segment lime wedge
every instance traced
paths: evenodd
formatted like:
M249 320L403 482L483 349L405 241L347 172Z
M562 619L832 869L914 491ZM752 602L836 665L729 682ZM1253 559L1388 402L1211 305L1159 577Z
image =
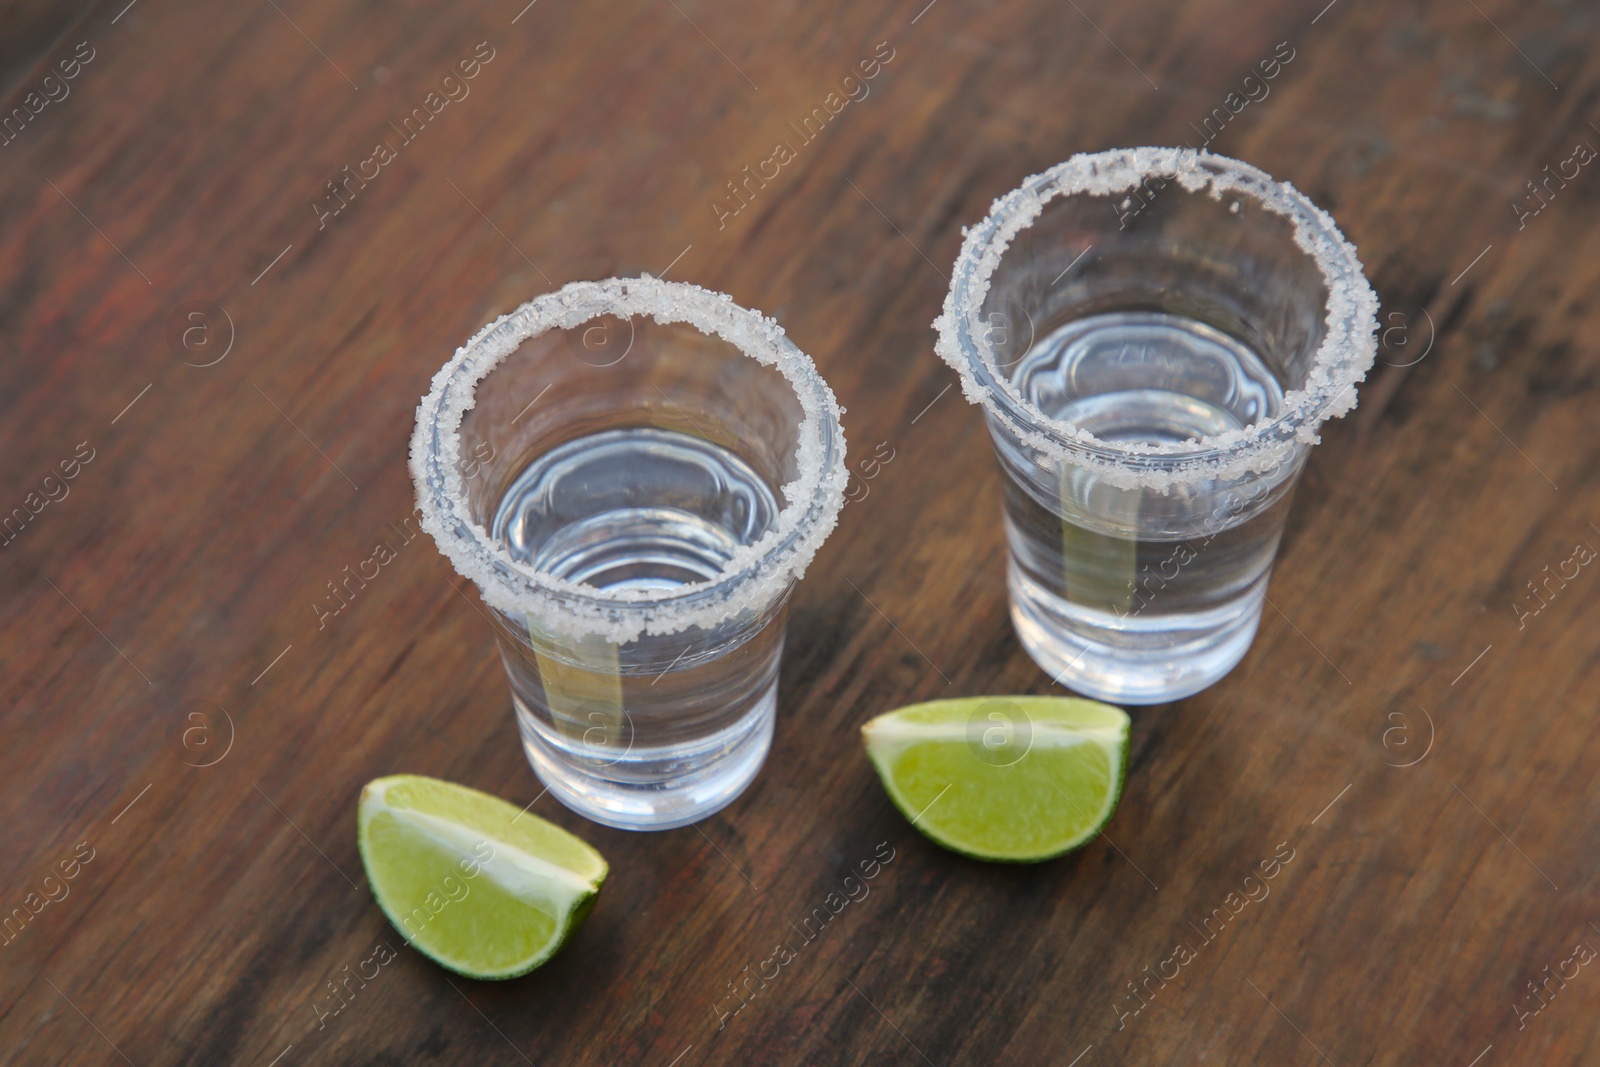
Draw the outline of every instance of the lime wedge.
M1015 696L962 698L913 705L877 717L862 727L867 752L895 804L923 834L942 846L979 859L1018 862L1043 861L1081 846L1096 836L1113 815L1122 792L1130 721L1126 713L1112 706L1076 698Z
M574 835L495 797L444 781L413 774L375 779L363 788L358 809L358 845L375 899L394 926L412 946L446 968L474 979L501 979L524 974L550 959L589 912L609 867L598 852Z

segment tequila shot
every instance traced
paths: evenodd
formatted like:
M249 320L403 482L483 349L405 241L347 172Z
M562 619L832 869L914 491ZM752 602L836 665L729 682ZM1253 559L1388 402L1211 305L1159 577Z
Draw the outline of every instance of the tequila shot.
M696 821L734 800L755 776L771 744L788 594L836 522L846 478L840 410L830 389L775 322L705 289L646 277L574 283L532 301L483 329L440 370L419 407L410 466L426 528L459 573L476 583L491 613L524 747L537 776L563 804L597 822L628 829L664 829Z
M1213 684L1241 660L1253 639L1293 491L1321 423L1355 407L1356 388L1374 361L1377 301L1354 250L1326 214L1300 193L1248 164L1188 149L1144 148L1080 155L1023 182L967 234L937 328L939 354L959 372L966 397L984 412L1003 475L1011 615L1019 640L1040 667L1071 689L1115 703L1146 704L1180 699Z

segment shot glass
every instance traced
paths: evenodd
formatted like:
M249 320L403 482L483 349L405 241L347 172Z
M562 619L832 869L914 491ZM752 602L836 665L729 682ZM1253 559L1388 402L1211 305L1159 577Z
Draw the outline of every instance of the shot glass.
M939 355L958 370L966 397L983 410L1003 474L1011 617L1021 643L1040 667L1070 689L1113 702L1147 705L1191 695L1218 680L1240 661L1253 639L1292 494L1321 423L1355 407L1356 386L1374 361L1377 302L1354 250L1327 215L1296 190L1245 163L1188 149L1140 148L1074 156L996 201L987 219L968 232L937 327Z
M423 523L458 572L476 583L488 608L506 669L523 746L534 770L552 795L590 820L627 829L664 829L696 821L732 801L754 779L770 747L788 597L838 517L847 473L839 407L830 389L775 322L702 288L644 277L573 283L485 326L439 371L418 410L410 461Z

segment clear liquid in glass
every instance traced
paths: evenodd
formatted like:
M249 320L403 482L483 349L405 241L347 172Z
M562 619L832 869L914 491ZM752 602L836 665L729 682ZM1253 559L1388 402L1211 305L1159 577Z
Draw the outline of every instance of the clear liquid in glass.
M574 638L543 631L536 620L496 613L520 731L533 767L554 794L600 821L626 828L664 828L696 821L734 799L757 773L771 744L787 592L765 610L745 613L709 629L693 628L671 635L644 635L620 645L595 635ZM781 506L771 487L738 455L706 439L657 427L623 427L582 436L536 457L512 480L497 506L490 533L518 560L551 575L602 590L671 590L715 578L737 550L756 541L775 524Z
M1112 489L1073 467L1058 472L1055 481L1040 481L1013 439L998 431L994 436L1007 477L1004 496L1013 620L1024 645L1041 667L1072 688L1112 702L1154 703L1195 693L1227 673L1247 649L1259 622L1266 584L1289 504L1292 476L1236 510L1208 497L1202 485L1177 502L1149 491ZM1049 416L1079 425L1106 442L1176 443L1207 437L1276 416L1283 403L1282 387L1262 359L1239 341L1199 321L1163 312L1138 311L1101 314L1069 322L1040 339L1007 372L1023 394Z

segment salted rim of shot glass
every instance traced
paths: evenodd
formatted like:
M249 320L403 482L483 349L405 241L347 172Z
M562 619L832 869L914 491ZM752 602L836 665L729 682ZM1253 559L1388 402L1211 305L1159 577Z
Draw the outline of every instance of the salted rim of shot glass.
M1319 425L1356 407L1356 386L1375 362L1378 301L1353 247L1330 216L1293 187L1244 162L1188 148L1141 147L1080 154L1025 180L1019 187L995 201L987 218L967 232L941 314L935 321L937 353L959 373L966 398L1013 427L1024 442L1042 454L1095 472L1121 488L1149 487L1164 492L1202 479L1235 477L1267 471L1291 459L1296 445L1316 445ZM1084 194L1113 198L1132 191L1153 176L1176 181L1187 192L1237 193L1291 222L1295 244L1314 261L1326 285L1325 332L1303 386L1287 391L1278 417L1188 442L1110 442L1069 421L1049 417L1000 372L980 315L991 277L1015 236L1038 219L1046 205L1057 197Z
M840 405L810 359L790 341L776 320L740 306L727 294L646 276L575 282L535 298L479 330L436 374L418 407L409 463L425 528L459 573L475 582L487 603L504 612L537 618L541 629L577 638L593 634L621 644L645 634L666 635L696 626L708 628L745 611L763 609L800 577L838 520L847 476ZM740 353L780 372L793 388L803 411L796 459L797 477L779 489L784 503L773 527L751 544L738 549L715 578L670 589L600 589L544 573L518 561L468 512L460 455L460 426L465 413L475 405L475 388L489 372L526 341L556 327L567 329L603 315L626 318L642 314L661 324L683 323L727 342Z

